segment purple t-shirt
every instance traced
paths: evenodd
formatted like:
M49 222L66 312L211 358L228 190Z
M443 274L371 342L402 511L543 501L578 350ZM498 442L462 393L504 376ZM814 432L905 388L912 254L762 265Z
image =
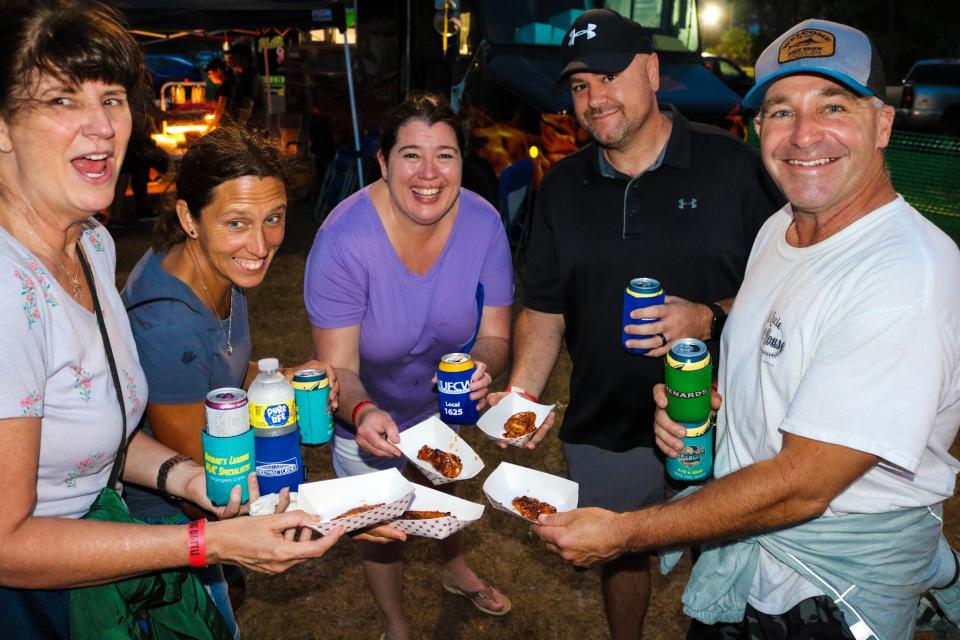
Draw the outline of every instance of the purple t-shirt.
M305 305L311 324L320 328L341 328L360 324L360 377L373 402L390 414L402 431L437 411L437 396L430 383L442 356L460 349L471 339L477 323L476 291L478 282L484 286L484 307L506 307L512 304L513 290L512 262L509 247L498 212L472 191L461 189L458 213L450 237L432 268L424 276L409 272L395 251L365 188L342 202L330 215L319 230L307 260L304 291ZM337 434L352 439L356 433L337 422Z

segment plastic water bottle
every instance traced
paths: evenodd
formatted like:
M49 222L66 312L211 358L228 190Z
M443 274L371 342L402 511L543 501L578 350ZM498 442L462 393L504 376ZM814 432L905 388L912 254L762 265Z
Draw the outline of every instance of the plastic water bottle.
M265 358L257 361L259 372L251 384L247 394L249 405L251 426L259 430L281 430L281 434L291 431L290 427L295 427L297 418L294 400L294 390L290 383L279 370L279 361L275 358Z

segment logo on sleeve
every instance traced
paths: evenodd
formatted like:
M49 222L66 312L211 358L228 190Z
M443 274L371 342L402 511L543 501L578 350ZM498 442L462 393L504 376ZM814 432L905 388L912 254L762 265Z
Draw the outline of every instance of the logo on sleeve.
M698 202L697 198L683 199L682 198L678 200L678 204L677 208L681 210L688 208L696 209L698 206Z
M769 361L779 357L782 353L785 347L785 341L783 335L781 318L776 311L771 311L766 321L762 335L761 350L764 359Z

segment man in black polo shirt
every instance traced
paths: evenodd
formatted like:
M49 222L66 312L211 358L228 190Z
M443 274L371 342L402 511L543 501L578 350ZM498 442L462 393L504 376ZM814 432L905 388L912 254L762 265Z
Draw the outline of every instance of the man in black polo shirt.
M515 327L513 368L508 389L534 397L543 389L564 339L573 362L569 403L560 432L570 477L580 484L580 506L597 506L625 512L664 500L664 468L653 452L653 405L649 389L662 379L662 357L677 338L690 337L708 340L712 348L739 286L754 237L765 219L783 204L782 196L766 175L758 156L740 141L716 128L690 123L669 104L658 108L659 60L640 25L604 8L581 13L561 43L565 65L559 80L569 82L577 118L594 142L557 164L544 178L537 202L524 276L524 305ZM649 557L634 555L603 565L602 582L607 619L614 640L640 638L650 590ZM656 277L669 295L666 304L636 311L632 318L660 318L651 324L627 326L627 333L654 337L627 341L627 346L650 350L645 357L627 353L621 340L622 293L633 277ZM527 446L535 447L548 431L542 428Z

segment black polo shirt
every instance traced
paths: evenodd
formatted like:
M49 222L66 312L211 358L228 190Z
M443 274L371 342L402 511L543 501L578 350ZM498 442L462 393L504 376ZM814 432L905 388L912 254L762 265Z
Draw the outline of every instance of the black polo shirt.
M633 179L601 164L601 149L592 143L555 165L543 179L534 215L524 274L524 305L532 310L564 315L566 345L573 361L569 403L559 435L564 442L588 444L614 451L653 445L651 388L662 379L663 359L628 354L621 344L623 291L632 277L652 277L660 280L666 293L704 304L736 295L753 241L764 220L783 205L784 199L766 173L756 152L719 128L689 122L669 104L662 107L672 112L673 130L657 164ZM710 345L715 358L718 350Z

